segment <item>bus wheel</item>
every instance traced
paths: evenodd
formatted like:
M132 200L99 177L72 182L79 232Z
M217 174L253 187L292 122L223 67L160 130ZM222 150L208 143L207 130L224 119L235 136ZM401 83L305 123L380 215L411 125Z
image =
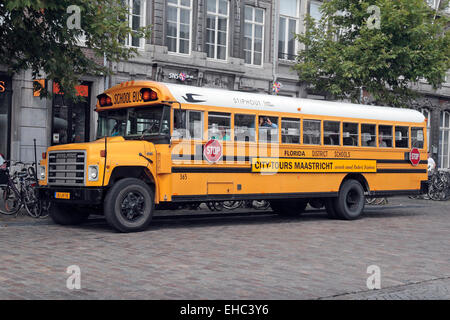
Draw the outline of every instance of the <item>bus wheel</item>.
M104 201L104 215L109 225L121 232L134 232L141 231L147 228L152 218L154 210L154 197L153 192L149 186L141 180L133 178L125 178L114 184L107 194Z
M273 211L278 214L282 216L297 216L304 212L305 209L308 203L308 201L296 199L294 200L274 200L270 201L270 204Z
M89 213L81 211L78 207L71 205L59 203L52 203L49 208L49 215L53 221L57 224L64 225L77 225L82 223L86 221L89 217Z
M336 210L335 201L335 199L333 198L327 198L325 201L325 207L328 218L333 219L337 219L338 217Z
M362 186L358 181L354 180L346 180L340 189L338 198L335 199L335 208L338 218L345 220L353 220L358 218L362 215L365 203L365 199L364 190Z

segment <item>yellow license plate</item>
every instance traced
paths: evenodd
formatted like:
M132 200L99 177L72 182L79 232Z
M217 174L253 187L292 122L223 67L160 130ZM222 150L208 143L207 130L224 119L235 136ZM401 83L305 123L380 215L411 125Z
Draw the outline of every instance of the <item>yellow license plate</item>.
M58 199L70 199L70 193L56 192L55 193L55 198Z

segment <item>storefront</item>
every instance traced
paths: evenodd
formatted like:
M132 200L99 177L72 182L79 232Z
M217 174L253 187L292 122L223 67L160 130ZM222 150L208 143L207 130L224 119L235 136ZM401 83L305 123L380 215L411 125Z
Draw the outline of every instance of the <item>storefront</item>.
M76 88L78 96L84 98L80 101L73 101L67 98L61 93L56 85L53 88L52 115L52 124L51 145L86 142L90 141L90 112L91 90L92 84L89 82L84 82L77 86Z
M5 75L0 74L0 153L9 159L10 155L10 143L11 135L10 137L11 119L12 91L11 78Z

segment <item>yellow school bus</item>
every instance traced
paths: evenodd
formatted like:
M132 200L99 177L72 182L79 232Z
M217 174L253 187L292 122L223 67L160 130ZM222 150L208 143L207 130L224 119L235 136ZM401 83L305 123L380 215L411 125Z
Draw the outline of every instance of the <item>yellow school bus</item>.
M426 121L422 114L413 110L294 98L145 81L131 81L112 87L99 96L96 108L98 113L97 140L92 142L53 146L48 149L40 163L40 195L51 202L50 215L55 222L61 224L75 224L84 221L93 210L103 212L108 223L121 232L141 231L148 226L155 210L181 204L212 201L251 200L269 200L273 210L280 215L298 215L304 210L308 202L319 201L323 203L330 218L353 220L360 217L363 212L366 196L387 196L421 194L426 189L427 171Z

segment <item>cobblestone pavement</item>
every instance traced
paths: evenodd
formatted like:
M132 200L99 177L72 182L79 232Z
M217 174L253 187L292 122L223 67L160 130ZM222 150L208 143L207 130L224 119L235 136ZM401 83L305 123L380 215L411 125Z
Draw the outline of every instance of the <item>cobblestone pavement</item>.
M323 210L310 209L303 216L296 218L281 218L269 212L218 214L195 212L182 212L175 216L170 212L159 213L148 230L140 233L126 234L115 233L101 218L94 218L84 225L75 227L54 226L49 220L35 220L24 217L0 217L0 299L254 299L450 299L450 202L437 202L394 197L386 206L369 206L363 219L352 221L328 220ZM78 265L81 270L81 290L66 289L67 266ZM381 290L368 290L366 283L368 276L367 267L371 265L378 265L381 271Z

